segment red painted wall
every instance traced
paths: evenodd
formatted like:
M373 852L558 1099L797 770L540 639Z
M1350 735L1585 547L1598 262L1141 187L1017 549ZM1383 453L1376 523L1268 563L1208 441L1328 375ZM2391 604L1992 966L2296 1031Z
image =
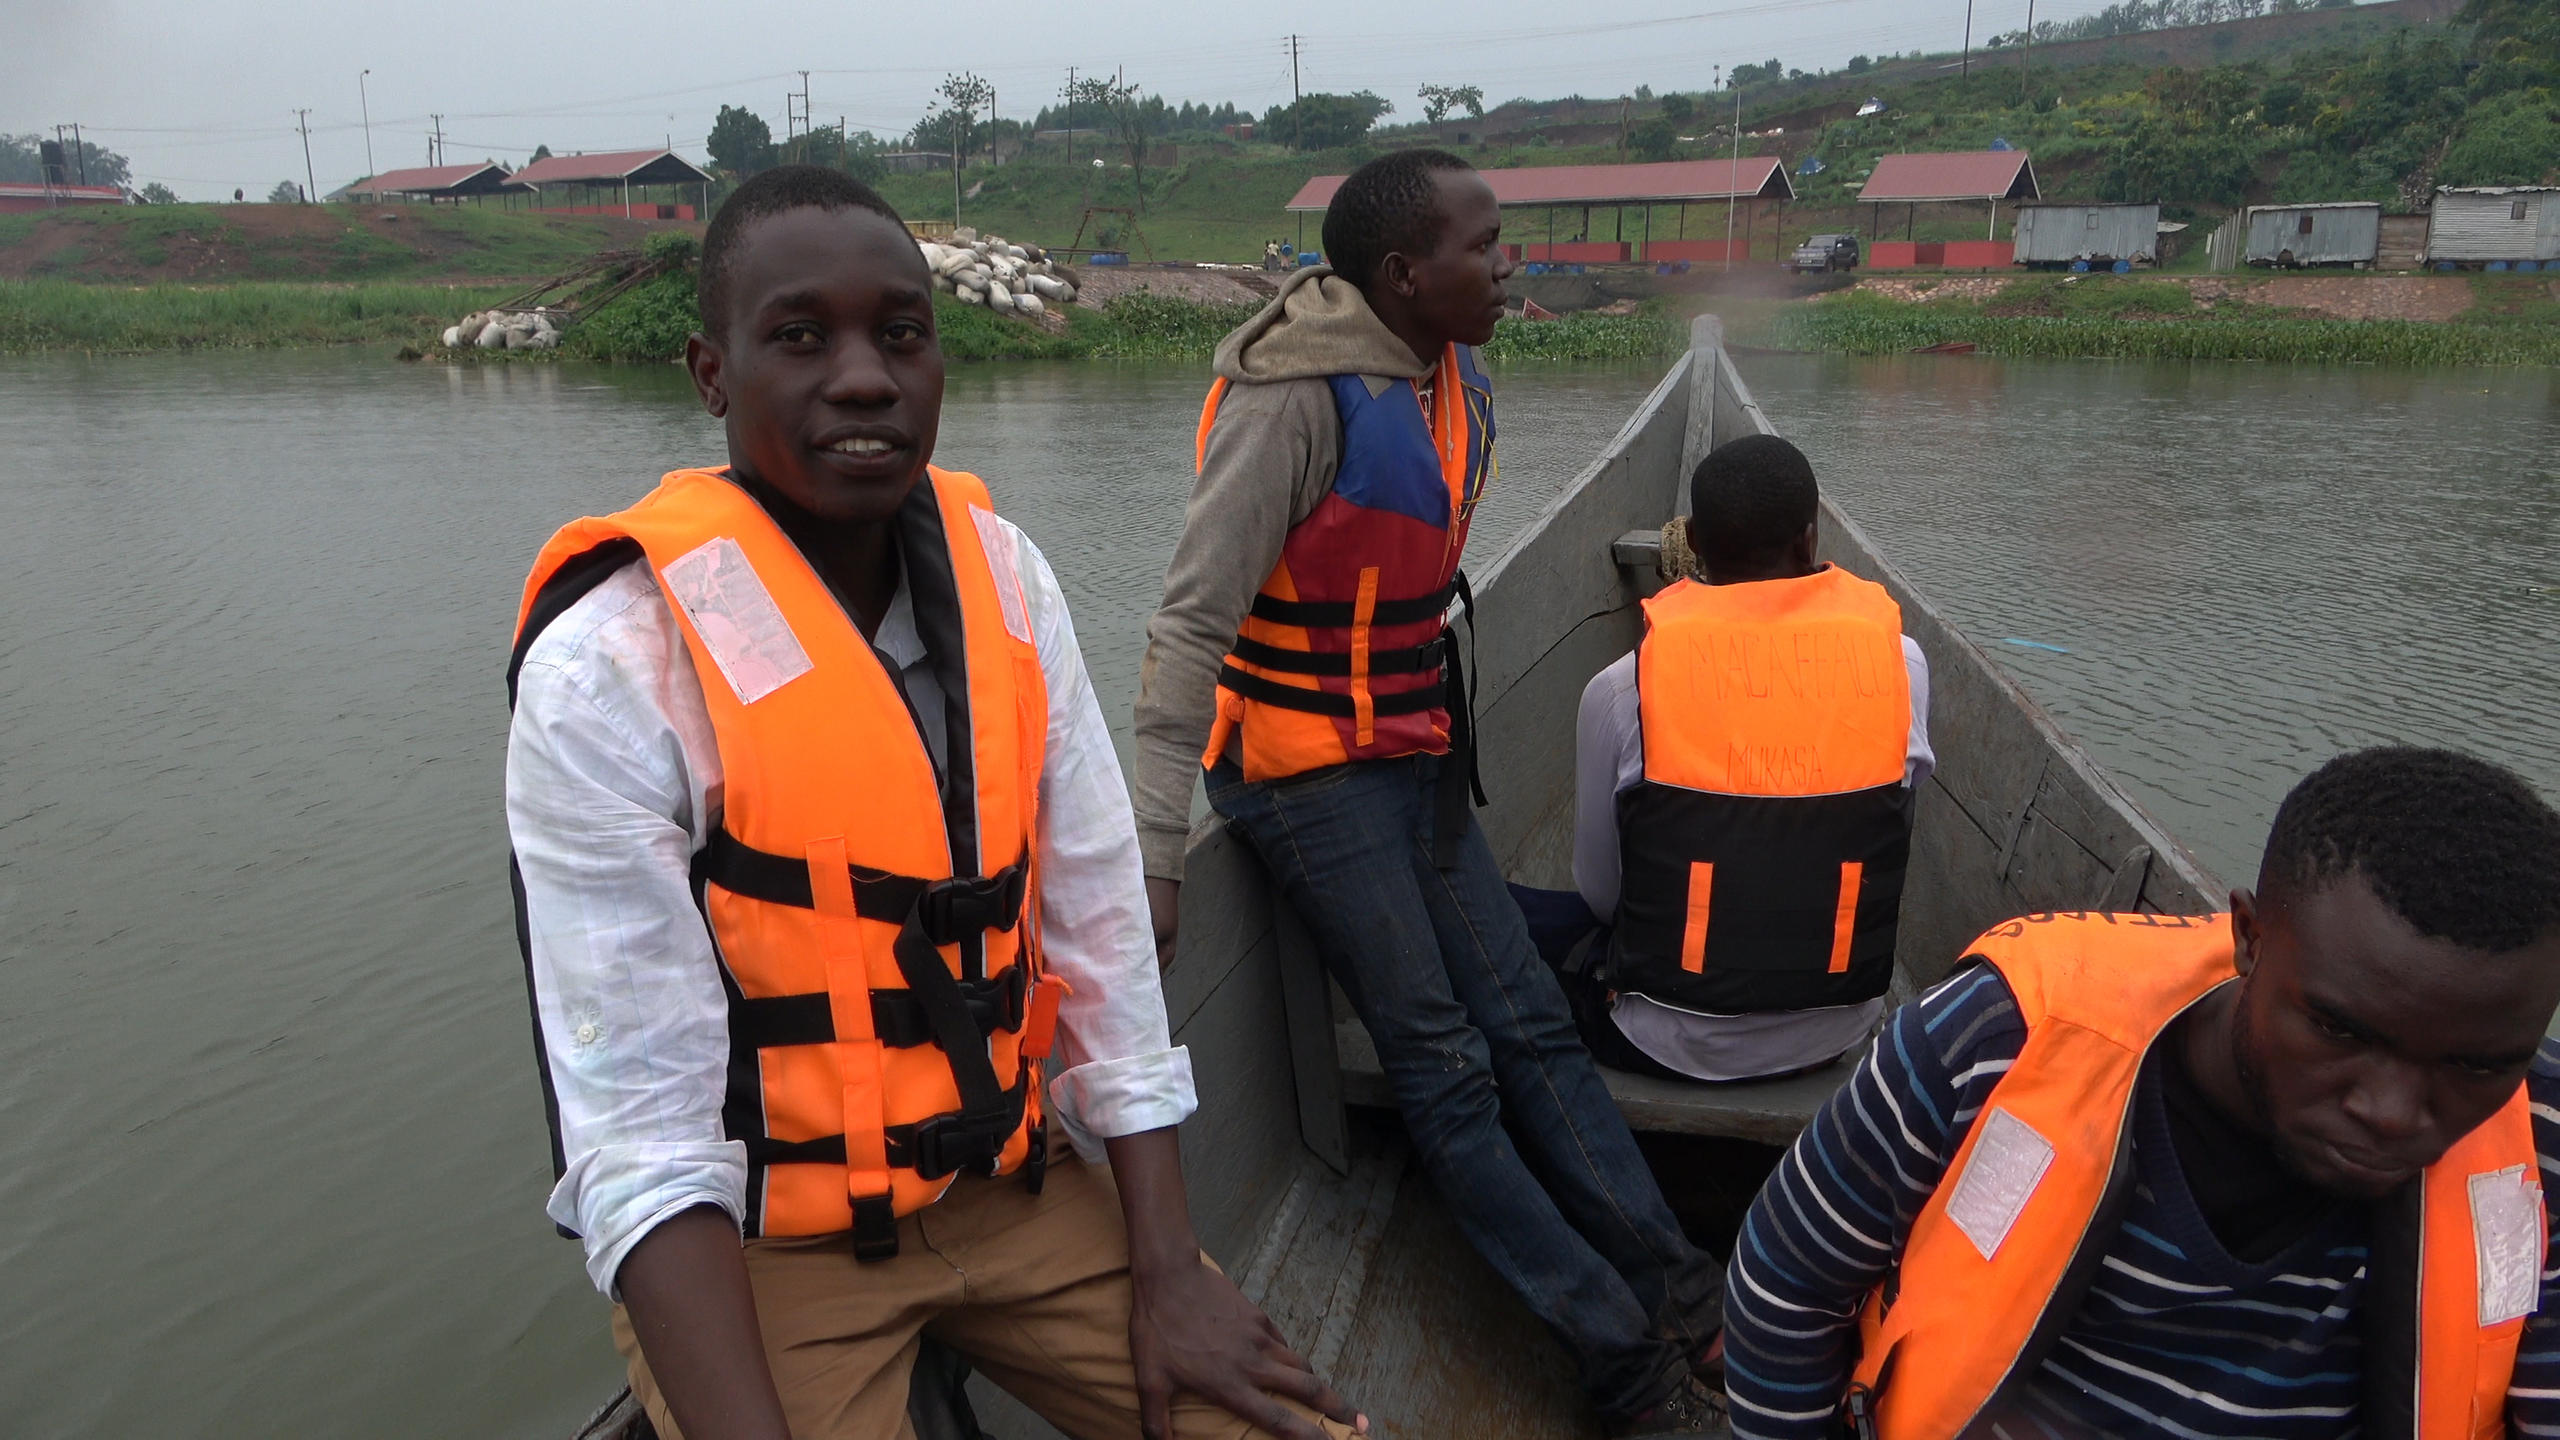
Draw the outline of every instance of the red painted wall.
M1576 263L1626 263L1630 257L1630 245L1625 242L1601 242L1585 241L1524 245L1524 258L1530 261Z
M1944 243L1943 264L1950 268L1964 269L2005 267L2013 263L2014 249L2012 241L1953 241Z
M689 204L654 204L635 200L627 209L631 218L690 221L696 219L696 206ZM623 216L626 208L620 203L597 205L539 207L539 213L586 215Z
M1728 242L1721 240L1656 240L1644 244L1644 259L1650 262L1684 261L1697 262L1722 262L1726 257ZM1738 262L1749 260L1748 242L1738 239L1730 243L1732 258Z

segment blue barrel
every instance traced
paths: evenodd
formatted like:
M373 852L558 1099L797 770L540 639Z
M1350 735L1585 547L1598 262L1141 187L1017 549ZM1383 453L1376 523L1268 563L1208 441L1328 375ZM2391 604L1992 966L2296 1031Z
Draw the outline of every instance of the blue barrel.
M2486 263L2485 270L2491 273L2503 273L2510 269L2508 262L2501 260L2494 260Z
M2079 274L2088 273L2091 267L2087 260L2073 260L2068 267L2071 273Z
M2517 272L2533 273L2542 268L2540 262L2528 259L2516 262L2514 268Z
M1308 268L1322 264L1323 260L1320 252L1300 251L1297 256L1297 263L1300 268Z
M2454 261L2438 261L2434 268L2441 273L2450 273L2455 271L2457 267Z
M1116 251L1094 251L1086 263L1095 266L1125 266L1130 262L1126 252Z
M2120 275L2129 274L2132 267L2130 261L2119 259L2111 266L2112 273Z

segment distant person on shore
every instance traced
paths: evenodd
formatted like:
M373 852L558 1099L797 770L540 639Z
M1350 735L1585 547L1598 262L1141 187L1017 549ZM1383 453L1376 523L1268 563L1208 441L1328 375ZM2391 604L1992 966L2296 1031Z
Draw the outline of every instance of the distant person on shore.
M1456 573L1473 510L1494 473L1492 395L1474 348L1490 338L1505 301L1499 206L1486 182L1455 155L1416 149L1370 161L1345 181L1323 221L1324 266L1295 271L1268 307L1222 343L1196 443L1196 488L1150 632L1137 711L1137 813L1158 943L1172 956L1192 799L1205 767L1210 805L1244 829L1372 1035L1417 1152L1466 1236L1571 1351L1613 1434L1693 1434L1721 1421L1711 1370L1721 1322L1720 1277L1681 1232L1580 1040L1555 977L1540 961L1468 803L1473 756L1448 613L1464 591Z
M545 547L528 582L513 662L506 803L557 1179L548 1212L580 1237L637 1394L667 1440L873 1440L908 1433L910 1371L929 1334L1071 1435L1348 1438L1355 1416L1197 1249L1174 1129L1196 1107L1188 1055L1170 1042L1123 779L1054 575L974 476L931 468L945 377L928 274L900 218L873 191L832 170L790 165L751 177L726 202L705 236L691 378L728 437L725 467L676 471L627 511L568 524Z
M1784 438L1756 434L1721 445L1695 468L1685 529L1698 569L1646 601L1643 642L1588 683L1579 710L1574 876L1579 894L1521 893L1548 958L1561 964L1582 1035L1602 1064L1663 1078L1734 1082L1826 1065L1874 1032L1891 978L1914 798L1935 763L1928 737L1929 666L1884 587L1817 560L1818 482L1805 456ZM1568 955L1564 946L1598 924L1599 932Z
M2560 814L2510 772L2448 751L2388 747L2335 758L2293 788L2276 813L2256 882L2218 916L2039 914L1994 927L1948 980L1896 1014L1873 1053L1795 1143L1749 1211L1733 1261L1729 1359L1734 1432L1745 1440L1942 1440L1961 1435L2443 1439L2560 1434L2560 1272L2552 1269L2551 1177L2560 1171L2560 1048L2543 1037L2560 995Z

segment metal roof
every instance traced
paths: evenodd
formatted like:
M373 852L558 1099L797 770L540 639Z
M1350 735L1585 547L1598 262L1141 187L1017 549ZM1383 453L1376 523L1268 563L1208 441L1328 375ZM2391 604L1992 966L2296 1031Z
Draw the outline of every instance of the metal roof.
M514 175L517 182L533 186L565 184L635 184L704 183L713 177L668 149L658 149L573 155L554 155L531 163Z
M1681 161L1622 165L1596 165L1486 169L1478 172L1504 206L1604 205L1684 202L1758 197L1795 198L1781 158L1764 156L1730 160ZM1347 176L1331 175L1311 178L1286 205L1289 211L1323 211Z
M2350 209L2380 210L2380 202L2305 202L2301 203L2277 203L2248 206L2246 213L2252 215L2265 211L2344 210Z
M386 172L347 186L344 194L375 196L396 194L405 195L450 196L494 193L513 188L507 171L491 162L412 168Z
M50 199L67 203L126 203L126 191L115 186L65 185L48 186L40 182L0 182L0 199Z
M1995 199L2041 198L2027 151L1972 152L1886 155L1880 158L1857 198L1863 202L1927 202Z
M2456 187L2452 186L2440 186L2436 188L2439 194L2487 195L2500 195L2524 193L2544 193L2560 191L2560 186L2517 185L2509 186Z

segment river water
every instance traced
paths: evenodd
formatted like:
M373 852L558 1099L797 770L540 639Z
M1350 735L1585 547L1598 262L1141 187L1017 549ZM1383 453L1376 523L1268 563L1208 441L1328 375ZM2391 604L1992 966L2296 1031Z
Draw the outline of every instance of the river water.
M717 458L717 437L675 369L410 368L348 353L0 362L0 935L0 1430L12 1434L559 1436L618 1383L599 1302L539 1211L550 1178L503 879L500 668L522 568L553 524L629 500L669 463ZM2559 381L2546 374L1753 357L1744 371L1846 504L1908 571L2217 871L2239 877L2285 784L2336 747L2396 736L2469 745L2560 791ZM1194 367L1035 365L955 368L940 458L985 474L1060 571L1106 711L1124 728L1147 615L1180 517L1201 377ZM1478 522L1487 557L1613 432L1655 378L1651 367L1546 367L1503 374L1502 480Z

